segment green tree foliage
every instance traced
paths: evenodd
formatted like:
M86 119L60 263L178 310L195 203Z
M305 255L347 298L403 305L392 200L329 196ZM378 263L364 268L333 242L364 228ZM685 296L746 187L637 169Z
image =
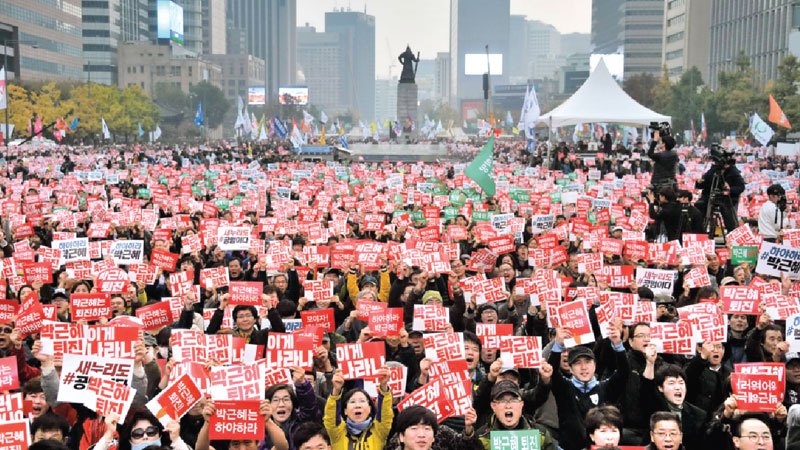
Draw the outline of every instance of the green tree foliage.
M641 73L625 78L623 87L626 93L639 103L646 107L651 108L653 107L653 100L652 93L658 81L651 73Z
M190 88L190 95L192 99L192 112L191 116L193 121L195 111L199 102L203 102L204 125L214 129L222 123L225 114L231 106L221 89L205 81L203 81Z
M800 127L800 98L797 94L800 81L800 61L796 56L789 54L778 64L778 75L777 79L769 83L766 90L771 93L793 127ZM776 130L781 138L789 131L782 126L775 126Z

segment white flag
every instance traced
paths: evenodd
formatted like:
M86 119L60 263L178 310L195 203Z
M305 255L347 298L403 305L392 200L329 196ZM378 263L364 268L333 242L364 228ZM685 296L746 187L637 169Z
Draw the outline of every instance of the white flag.
M5 83L5 66L0 71L0 110L6 109L7 105L7 87Z
M267 135L265 131L264 125L262 124L260 128L260 131L258 139L261 141L265 141L267 139Z
M104 119L105 118L101 118L103 139L110 139L111 135L109 130Z
M155 130L153 133L153 140L158 140L160 137L162 133L160 128L161 127L157 125Z
M323 110L320 115L320 121L322 124L326 124L328 120L328 118L326 114L325 114Z
M770 126L760 118L760 116L756 113L754 113L751 119L750 127L752 135L763 145L761 146L766 146L768 142L773 138L774 132Z
M530 90L529 95L524 108L524 128L527 138L534 138L534 128L539 119L540 114L541 112L537 96L535 91L535 87L532 86Z

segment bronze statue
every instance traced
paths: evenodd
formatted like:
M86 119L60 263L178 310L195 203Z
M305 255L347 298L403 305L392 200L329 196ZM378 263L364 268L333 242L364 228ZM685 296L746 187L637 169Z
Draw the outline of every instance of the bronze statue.
M399 62L403 65L400 81L402 83L414 83L417 67L419 60L419 51L416 56L415 56L408 45L406 49L398 58Z

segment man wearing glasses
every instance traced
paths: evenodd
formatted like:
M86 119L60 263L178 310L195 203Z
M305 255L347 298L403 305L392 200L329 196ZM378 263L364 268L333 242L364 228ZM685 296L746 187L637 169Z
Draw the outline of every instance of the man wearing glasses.
M735 430L736 432L732 438L734 447L738 450L773 450L773 444L772 435L769 427L762 419L757 416L751 415L744 415Z
M651 443L644 450L683 450L682 437L683 437L680 420L675 413L661 411L653 413L650 419L650 433Z
M487 450L491 448L491 431L525 430L534 429L538 430L540 434L540 444L538 448L544 450L556 450L556 445L552 437L545 427L536 423L532 417L527 417L522 414L524 403L520 388L513 380L503 380L497 382L491 389L491 404L492 414L485 428L478 432L481 442ZM465 429L465 437L471 437L475 432L470 424Z

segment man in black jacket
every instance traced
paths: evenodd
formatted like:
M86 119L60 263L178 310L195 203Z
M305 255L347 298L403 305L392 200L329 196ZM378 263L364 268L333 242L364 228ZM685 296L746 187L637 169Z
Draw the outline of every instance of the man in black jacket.
M660 132L657 129L653 134L653 140L651 141L647 156L653 163L653 175L651 181L652 186L658 188L662 186L673 186L676 181L675 177L679 160L678 154L673 151L676 142L673 136L660 136ZM656 146L664 151L657 153L655 152Z
M568 379L559 373L552 376L551 387L557 405L559 420L559 445L566 450L578 450L591 446L584 422L585 414L593 407L617 402L624 393L626 383L629 372L628 360L621 339L621 320L620 325L610 328L607 341L616 357L616 368L609 377L601 381L595 376L596 362L594 352L587 347L579 346L570 349L568 359L572 377ZM565 347L565 340L570 334L568 330L561 328L556 328L556 339L547 362L554 367L559 367L561 362L561 354Z
M664 366L657 371L653 380L651 371L643 375L640 395L642 404L648 416L652 413L660 411L676 413L680 416L683 437L682 441L687 450L700 449L704 441L707 412L686 401L686 375L679 366L671 364Z
M659 195L659 201L656 205L654 192L648 191L648 199L650 203L649 211L649 215L651 219L655 220L655 236L662 235L662 227L668 241L681 240L681 226L680 221L682 212L681 207L676 201L675 193L671 187L666 186L661 188Z
M692 204L693 194L687 190L679 190L677 195L679 204L686 213L683 219L681 233L694 233L696 234L703 233L703 229L704 213Z

